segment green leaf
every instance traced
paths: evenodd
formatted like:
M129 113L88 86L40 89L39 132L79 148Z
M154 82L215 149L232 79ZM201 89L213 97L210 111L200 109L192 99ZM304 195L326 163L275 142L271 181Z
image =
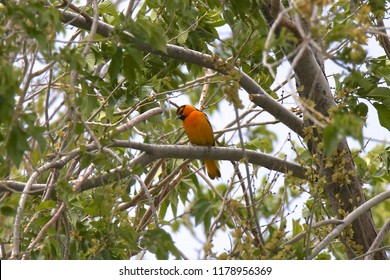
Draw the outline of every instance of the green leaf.
M28 136L24 130L23 130L18 126L13 126L11 129L8 141L6 145L8 157L9 156L17 167L19 165L22 160L24 152L30 149L30 148L27 141Z
M86 63L88 67L89 71L93 71L96 61L95 55L92 51L88 53L86 57Z
M201 199L197 200L195 204L192 212L195 217L195 226L200 225L198 224L203 224L204 227L206 232L208 232L211 223L211 219L214 214L214 205L209 198L199 198Z
M137 78L137 73L140 73L141 66L143 65L142 58L142 53L136 50L132 49L128 49L124 56L123 69L123 71L127 81L131 84L134 84Z
M360 145L363 145L363 136L362 131L363 121L357 116L353 114L338 113L333 116L332 123L325 127L323 134L324 140L324 148L326 155L330 156L337 148L342 139L347 136L350 136L354 138L359 141Z
M317 255L315 259L318 260L329 260L331 259L331 255L330 254L325 252L321 252L321 253Z
M245 143L245 148L249 149L250 150L258 150L262 152L267 152L272 151L272 141L268 138L255 138ZM241 146L240 143L236 146L240 147Z
M370 91L367 95L368 97L372 97L377 100L383 98L390 98L390 89L385 87L376 87Z
M342 139L344 137L343 136L340 130L338 130L337 126L333 125L329 125L324 128L323 134L324 140L324 148L325 154L329 156L332 155L335 150L336 152L337 147Z
M390 108L390 90L389 88L379 87L370 91L367 96L375 100L376 101L381 102L381 103L389 108Z
M108 1L104 1L104 2L99 3L98 7L101 14L108 14L113 16L117 19L119 18L118 13L116 7L112 2Z
M345 86L348 87L352 88L357 89L357 94L360 96L365 96L373 89L377 87L377 84L372 82L370 79L364 77L362 72L358 71L352 71L344 80Z
M33 227L37 228L36 229L40 228L48 223L51 217L48 215L44 215L46 216L41 216L39 217L35 220L34 221Z
M112 60L108 69L108 72L110 76L111 81L114 82L117 80L118 75L120 72L122 67L123 59L123 53L122 48L118 47L113 57L112 56Z
M341 260L347 260L348 258L346 254L345 246L340 242L336 242L332 244L332 252L336 258L336 259Z
M158 28L154 28L150 39L150 42L153 48L157 50L164 52L162 53L167 53L167 43L163 35L164 33L162 29Z
M179 34L178 38L177 39L178 43L180 44L184 44L187 40L189 32L187 31L181 31Z
M367 116L368 110L368 106L364 103L363 102L359 103L355 108L355 111L359 117L364 118L368 117Z
M388 130L390 131L390 108L382 104L376 102L373 104L377 111L378 116L380 124Z
M144 235L141 241L141 246L153 253L156 254L157 259L162 260L167 260L169 256L169 253L172 253L176 258L180 258L180 255L177 249L174 245L173 241L171 237L167 232L160 228L157 229L149 230Z
M131 22L130 24L133 33L137 40L141 41L145 41L149 44L151 48L167 53L167 43L164 36L165 33L161 26L151 22L148 18L140 18L135 22Z
M161 206L160 204L158 216L161 221L165 216L167 212L168 208L168 206L169 206L171 202L170 203L170 199L164 199L166 200L162 201ZM174 213L174 216L176 216L176 213Z
M367 63L367 67L374 75L378 80L383 78L388 86L389 84L390 86L390 74L389 61L385 58L387 57L384 56L368 60Z
M362 159L363 158L357 156L356 158L355 156L354 162L356 166L357 173L359 177L360 178L364 178L366 173L368 169L368 167L366 161Z
M124 226L117 229L117 231L121 238L123 238L129 247L136 249L138 249L137 243L138 241L138 235L135 231L133 227L128 226Z
M52 200L46 200L48 201L44 201L39 204L35 209L35 211L46 210L56 208L56 201Z
M384 163L385 168L387 172L387 174L390 174L390 146L388 146L388 148L387 146L385 150L381 155L381 157Z
M302 230L302 225L300 223L300 219L294 219L292 220L293 224L293 236L295 236L302 232L303 228Z
M35 126L33 125L28 127L28 132L37 142L39 146L40 151L44 151L46 147L46 138L44 137L45 131L46 133L46 128L41 126L35 125Z
M224 19L229 26L233 27L236 22L236 18L235 14L231 11L227 9L223 12L223 15Z
M9 206L4 206L0 208L0 211L1 215L9 217L14 217L16 213L16 209Z
M385 13L386 5L386 1L378 0L369 0L368 3L372 12L373 12L376 18L380 18L383 17L384 11Z
M0 124L9 122L14 111L15 103L15 99L14 97L18 92L20 76L20 71L15 68L6 61L2 61L0 58L0 74L1 72L0 79Z
M85 111L82 112L89 116L90 115L99 107L101 103L100 103L98 98L96 98L96 96L89 94L88 94L83 98L85 99L84 101L83 108L85 108ZM102 114L103 116L103 113Z

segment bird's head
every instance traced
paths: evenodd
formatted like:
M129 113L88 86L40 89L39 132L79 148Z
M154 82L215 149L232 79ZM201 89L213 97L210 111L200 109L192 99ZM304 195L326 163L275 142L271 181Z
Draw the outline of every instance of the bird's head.
M197 110L194 106L190 105L181 105L177 110L177 114L176 118L183 120L192 112Z

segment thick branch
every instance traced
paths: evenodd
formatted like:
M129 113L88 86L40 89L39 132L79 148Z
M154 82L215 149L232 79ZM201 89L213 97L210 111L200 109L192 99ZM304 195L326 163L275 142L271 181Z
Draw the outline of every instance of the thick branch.
M13 181L9 180L11 181L0 181L0 193L9 191L12 192L17 192L22 193L24 189L26 184L25 182ZM47 184L32 184L32 185L29 192L31 194L42 194L42 193L47 186Z
M244 155L243 151L240 149L220 147L189 146L167 145L149 144L123 140L113 140L111 145L116 146L130 148L143 151L152 156L153 160L161 158L205 159L239 161L243 159ZM268 169L284 173L291 172L293 176L300 178L305 178L306 169L298 164L262 153L248 150L245 151L248 158L248 162L262 166Z
M87 179L80 184L79 191L83 191L102 186L129 176L129 170L141 166L145 166L149 164L153 161L162 158L202 159L228 160L239 161L244 157L243 153L241 149L214 147L192 146L164 145L149 144L123 140L113 140L110 146L130 148L143 151L145 152L128 163L126 167L119 167L104 174ZM248 162L260 165L272 170L285 173L290 172L295 176L299 178L305 178L306 169L298 164L258 152L246 150L246 154L248 158Z
M373 259L374 255L374 254L380 247L382 243L385 239L387 235L390 230L390 219L389 217L379 232L376 238L369 249L365 255L366 255L365 260L369 260Z

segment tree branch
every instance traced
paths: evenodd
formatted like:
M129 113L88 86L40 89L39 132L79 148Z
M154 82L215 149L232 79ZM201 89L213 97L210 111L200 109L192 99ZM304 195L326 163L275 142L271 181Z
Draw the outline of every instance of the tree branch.
M311 229L315 229L326 225L338 225L343 224L343 222L342 220L334 219L327 219L329 220L324 220L311 225ZM303 238L308 232L309 231L304 231L302 232L301 232L292 238L282 244L282 246L284 246L295 243L296 242Z
M163 112L162 108L158 107L157 107L149 110L133 118L129 121L128 122L117 127L116 130L117 132L121 133L125 131L129 130L135 126L139 123L142 122L155 115L160 114Z
M17 193L22 193L26 185L26 183L17 181L10 180L8 181L0 181L0 193L9 191ZM30 189L29 194L42 194L43 192L47 186L47 184L32 184L31 188Z
M365 260L369 260L373 259L375 251L376 253L382 243L386 237L387 234L390 230L390 217L383 226L379 232L376 238L365 255L367 256L363 259Z
M110 145L113 146L129 148L140 150L145 152L150 155L152 160L163 158L204 159L239 161L243 159L244 155L243 151L240 149L220 147L189 146L171 145L164 145L150 144L124 140L113 140ZM268 169L284 173L291 172L293 176L300 178L305 178L306 167L305 168L298 164L259 152L246 150L246 154L248 158L248 162L262 166Z

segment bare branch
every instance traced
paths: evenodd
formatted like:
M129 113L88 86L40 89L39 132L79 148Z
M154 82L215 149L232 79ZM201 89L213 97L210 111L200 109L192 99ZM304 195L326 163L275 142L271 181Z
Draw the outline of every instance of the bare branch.
M150 209L153 215L155 224L156 227L159 228L159 221L155 205L154 199L151 194L148 188L138 175L133 175L136 180L137 180L145 194L149 202Z
M383 226L379 232L376 238L372 244L371 245L367 253L366 254L365 260L372 260L374 256L374 254L379 248L382 243L386 237L387 234L390 230L390 217Z
M161 114L162 112L162 108L158 107L151 109L137 116L131 120L124 124L117 127L117 132L122 132L126 131L130 129L139 123L157 114Z
M24 191L26 184L25 182L21 182L10 180L8 181L0 181L0 193L4 192L9 191L17 193L21 193ZM30 189L29 194L42 194L43 190L48 186L45 184L32 184L31 188Z
M245 155L241 149L218 147L190 146L164 145L151 144L122 140L113 140L111 145L114 146L131 148L144 151L150 155L155 159L164 158L176 158L199 159L211 159L220 160L239 161L243 159ZM293 176L300 178L305 178L306 167L305 168L298 164L259 152L246 150L246 155L250 163L259 165L269 169L284 173L291 172Z
M151 144L122 140L113 140L110 145L112 147L121 147L134 149L143 151L145 152L129 162L126 167L120 166L104 174L87 179L78 187L81 192L108 184L114 180L119 180L129 176L129 170L138 166L145 166L149 164L153 161L162 158L202 159L210 159L236 161L240 161L244 156L241 149L218 147L189 146L173 145L163 145ZM298 178L305 178L306 168L298 164L291 162L272 156L258 152L246 150L249 163L260 165L272 170L284 173L291 172L292 175ZM76 182L69 182L72 184Z
M324 220L316 223L311 226L311 229L313 229L326 225L338 225L343 224L343 222L342 220L334 219L330 219L328 220ZM303 231L281 245L283 246L294 243L298 241L304 237L308 232L307 231Z

